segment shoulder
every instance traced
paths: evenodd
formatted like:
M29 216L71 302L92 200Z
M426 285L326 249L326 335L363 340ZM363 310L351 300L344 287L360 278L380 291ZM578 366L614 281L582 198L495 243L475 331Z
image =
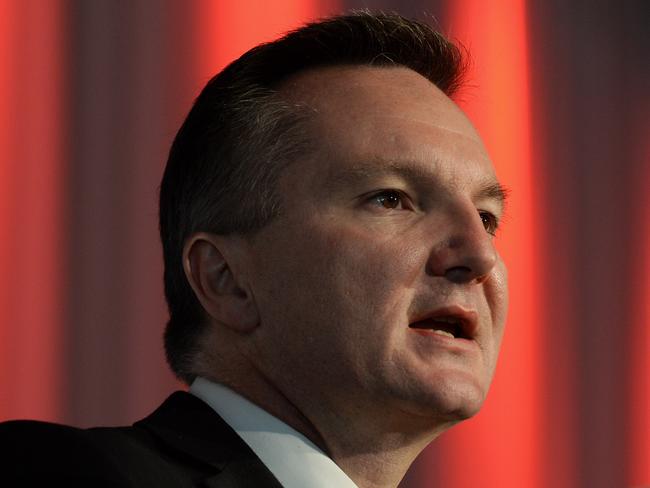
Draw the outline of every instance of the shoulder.
M159 488L191 486L190 480L196 476L205 476L213 471L209 466L197 466L173 445L188 434L175 429L168 435L169 441L150 425L156 417L155 413L131 427L97 427L85 429L41 421L21 420L0 423L0 443L3 453L0 457L0 486L40 486L46 482L61 482L68 486L119 487L155 487ZM157 411L165 413L172 419L192 418L191 411L186 410L185 403L192 405L192 399L182 392L171 396ZM168 424L162 422L158 430L164 430Z
M99 427L84 429L38 421L13 421L0 423L0 443L3 453L0 457L0 486L43 486L58 482L67 487L81 486L131 488L154 487L159 488L196 486L197 483L231 487L248 486L279 486L269 471L237 434L204 402L185 392L175 392L149 416L128 427Z
M109 455L110 448L82 429L46 422L21 420L0 423L0 440L4 453L0 459L1 470L0 480L13 482L12 486L28 486L47 481L65 481L74 486L92 483L92 486L102 487L107 486L124 487L131 486L113 457Z

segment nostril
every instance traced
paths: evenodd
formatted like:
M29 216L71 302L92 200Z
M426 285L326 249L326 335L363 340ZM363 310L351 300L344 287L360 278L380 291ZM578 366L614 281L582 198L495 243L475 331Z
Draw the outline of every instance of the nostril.
M469 267L463 266L456 266L451 268L450 268L445 271L445 276L448 280L458 284L466 283L476 278L476 276Z

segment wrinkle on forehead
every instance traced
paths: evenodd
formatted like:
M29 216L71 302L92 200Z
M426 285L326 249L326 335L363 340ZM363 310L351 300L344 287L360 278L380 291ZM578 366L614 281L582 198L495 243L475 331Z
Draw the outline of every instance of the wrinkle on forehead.
M405 67L333 66L309 70L295 75L281 85L279 93L293 102L309 107L317 116L314 121L318 126L331 125L342 118L352 121L360 127L381 124L381 119L407 123L421 123L467 137L482 145L481 139L473 125L457 105L430 81L414 71Z
M411 124L421 124L428 127L429 129L443 132L447 135L451 135L460 136L461 138L468 139L475 142L479 147L483 149L484 145L482 140L472 125L472 131L462 130L457 127L450 127L437 123L433 123L428 120L414 118L410 117L396 116L380 115L375 118L379 121L384 120L398 121ZM470 125L472 124L468 121Z
M487 154L482 140L469 121L467 120L469 127L461 128L442 123L445 120L433 122L430 120L409 117L386 115L375 116L373 123L374 126L381 125L381 121L391 122L391 124L384 124L383 127L388 127L393 123L400 123L411 126L412 129L425 131L431 136L437 137L441 141L445 141L450 147L456 141L471 142L474 149L483 156L487 156ZM466 129L471 128L471 130Z

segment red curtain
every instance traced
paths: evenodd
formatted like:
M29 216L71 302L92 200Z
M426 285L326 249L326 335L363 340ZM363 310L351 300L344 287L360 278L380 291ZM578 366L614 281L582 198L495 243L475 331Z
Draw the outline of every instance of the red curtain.
M66 169L64 155L66 142L65 29L62 6L59 1L43 2L30 0L22 2L0 1L0 146L0 417L5 418L18 417L61 418L63 405L59 392L65 382L63 363L66 353L62 324L65 289L65 217L64 198Z
M513 191L498 245L510 269L511 309L494 384L481 413L445 434L421 455L404 486L509 487L639 486L650 483L650 219L647 96L633 53L646 53L649 46L633 36L644 30L632 1L627 10L594 6L587 12L559 0L540 3L517 0L417 1L401 6L411 12L430 12L441 21L439 27L471 49L473 61L468 88L458 98L484 137L500 178ZM166 313L162 297L160 249L156 239L155 193L171 138L201 86L224 65L256 43L267 41L307 20L361 5L402 11L399 1L291 0L247 2L144 0L129 3L66 1L0 0L0 419L34 418L86 425L127 423L145 414L177 384L165 368L160 339Z

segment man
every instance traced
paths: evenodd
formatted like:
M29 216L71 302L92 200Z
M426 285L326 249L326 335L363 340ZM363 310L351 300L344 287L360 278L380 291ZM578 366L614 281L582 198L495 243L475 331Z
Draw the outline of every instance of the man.
M458 86L463 65L458 49L425 25L395 16L362 14L334 18L306 26L277 41L254 48L208 82L174 141L160 191L160 226L164 252L166 294L171 316L164 340L171 369L192 388L173 394L155 413L131 427L82 430L34 422L6 423L1 435L14 449L8 469L16 482L64 480L96 486L188 486L395 487L420 451L443 431L478 412L489 386L498 354L507 308L506 271L492 241L503 210L504 194L478 134L450 97Z

